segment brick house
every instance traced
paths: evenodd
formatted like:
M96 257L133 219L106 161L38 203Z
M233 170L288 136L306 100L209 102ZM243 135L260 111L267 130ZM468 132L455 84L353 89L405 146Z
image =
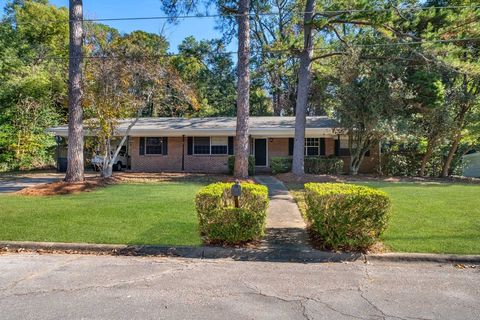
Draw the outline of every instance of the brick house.
M128 167L134 172L194 172L223 173L228 171L227 163L228 157L234 153L236 118L232 117L218 117L212 118L140 118L130 131L127 146L127 151L129 159ZM250 117L250 149L255 158L256 172L268 172L271 157L289 157L293 154L294 131L295 117ZM342 134L337 122L327 117L307 117L306 128L305 154L309 156L336 156L344 159L344 171L347 172L349 159L348 138ZM359 172L368 173L374 172L379 161L379 148L373 148L367 155L361 167ZM49 128L48 131L62 137L68 136L68 126ZM117 130L119 135L123 135L131 120L121 120Z

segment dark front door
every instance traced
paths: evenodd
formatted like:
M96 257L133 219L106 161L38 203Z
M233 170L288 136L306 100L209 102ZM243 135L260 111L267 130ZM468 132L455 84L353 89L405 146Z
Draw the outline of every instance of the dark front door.
M267 139L255 139L254 156L255 154L255 165L258 166L266 166L267 164Z

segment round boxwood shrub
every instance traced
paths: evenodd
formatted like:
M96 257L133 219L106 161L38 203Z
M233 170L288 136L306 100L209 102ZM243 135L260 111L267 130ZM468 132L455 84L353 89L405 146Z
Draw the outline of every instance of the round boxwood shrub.
M259 239L265 234L266 212L268 205L268 188L262 185L247 183L242 183L242 194L239 198L239 208L234 208L234 201L230 191L233 183L214 183L200 189L196 196L196 208L199 220L199 226L201 234L205 237L207 242L233 244L241 243Z
M306 183L305 188L305 198L307 206L306 217L313 232L318 236L324 247L329 249L364 250L374 244L385 229L388 221L391 202L387 194L382 191L363 186L337 183Z

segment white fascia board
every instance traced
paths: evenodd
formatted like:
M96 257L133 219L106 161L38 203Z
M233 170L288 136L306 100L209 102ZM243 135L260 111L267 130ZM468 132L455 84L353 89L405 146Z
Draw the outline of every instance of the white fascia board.
M187 136L235 136L236 134L235 129L191 129L187 128L179 129L163 129L141 128L132 128L129 135L133 137L176 137L184 135ZM264 137L270 137L285 138L294 137L295 128L252 128L248 131L251 136ZM327 137L336 136L337 134L333 128L307 128L305 135L307 137ZM47 128L46 132L52 133L58 136L67 137L68 135L68 128L66 127ZM123 135L126 130L117 130L118 135ZM95 135L90 130L84 134L90 136Z

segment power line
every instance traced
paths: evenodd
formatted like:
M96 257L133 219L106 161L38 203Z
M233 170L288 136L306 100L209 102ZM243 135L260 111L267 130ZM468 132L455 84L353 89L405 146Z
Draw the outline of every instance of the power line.
M471 6L463 5L465 6L439 6L417 7L396 7L388 8L366 9L354 9L332 10L327 10L311 12L299 11L294 12L291 14L302 15L309 13L324 15L333 15L361 13L386 12L393 11L400 11L404 12L413 11L444 10L467 9L475 10L480 8L480 6L475 5ZM166 15L162 16L127 17L107 18L87 18L80 21L85 22L98 22L121 21L148 20L153 20L196 19L209 18L232 17L234 18L242 16L243 14L229 13L227 14L204 14L188 15L170 16ZM248 13L247 15L251 17L262 16L272 16L282 14L279 12L266 12L262 13ZM42 22L63 23L75 22L79 20L62 19L57 20L47 20Z
M461 42L480 41L480 37L474 38L445 39L430 40L386 43L364 44L352 44L347 47L357 48L384 47L412 45L417 45L433 43L440 43L444 44ZM195 58L195 55L191 55L179 53L171 53L167 54L133 55L116 55L118 56L110 55L97 55L83 56L82 59L95 59L102 60L115 59L119 60L124 59L155 59L176 57L179 56ZM275 49L253 50L249 51L250 54L273 53L290 53L301 52L302 49L294 48L289 49ZM43 59L52 60L68 60L70 57L51 56L47 56ZM335 48L329 47L318 47L313 49L315 51L334 51ZM240 51L227 51L218 53L222 55L229 55L238 54Z
M428 7L401 7L389 8L367 9L353 9L335 10L313 11L315 12L301 11L293 12L293 14L302 15L307 13L320 14L327 14L331 15L338 14L366 13L377 12L402 11L416 11L439 10L469 9L475 10L480 8L480 6L432 6ZM190 15L168 16L158 16L136 17L101 18L92 18L82 19L86 22L97 22L120 21L147 20L161 20L184 19L207 18L232 17L239 17L244 15L242 14L228 13L230 14L204 14ZM252 17L261 16L266 16L279 15L281 12L266 12L262 13L248 13L247 15ZM69 20L70 22L75 20Z

